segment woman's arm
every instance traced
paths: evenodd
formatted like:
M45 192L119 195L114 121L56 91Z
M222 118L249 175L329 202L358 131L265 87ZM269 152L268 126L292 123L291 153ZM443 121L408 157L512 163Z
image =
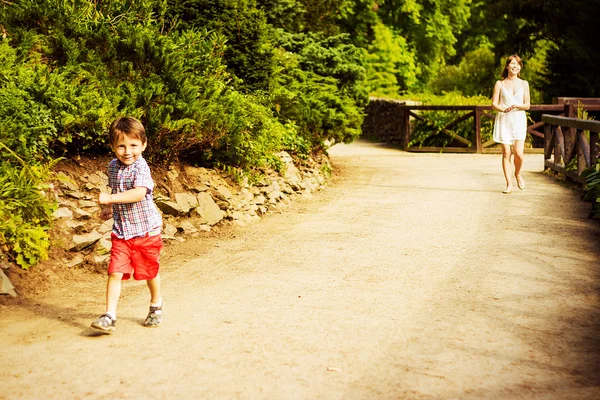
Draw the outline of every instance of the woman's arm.
M500 103L500 97L501 85L502 87L501 81L497 81L494 87L492 99L492 106L496 111L503 112L507 112L511 111L514 107L515 106L511 106L507 108L503 108L499 103Z

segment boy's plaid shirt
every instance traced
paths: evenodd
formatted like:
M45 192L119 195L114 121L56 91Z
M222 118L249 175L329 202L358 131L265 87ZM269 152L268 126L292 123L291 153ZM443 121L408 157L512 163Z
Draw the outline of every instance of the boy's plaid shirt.
M150 169L146 161L142 156L131 165L122 164L116 157L109 163L108 170L109 186L113 195L122 192L138 187L143 187L147 188L146 196L141 201L134 203L112 205L114 223L113 226L113 233L118 237L126 240L137 237L141 237L151 232L160 232L162 224L162 219L153 201L153 193L154 183L152 179Z

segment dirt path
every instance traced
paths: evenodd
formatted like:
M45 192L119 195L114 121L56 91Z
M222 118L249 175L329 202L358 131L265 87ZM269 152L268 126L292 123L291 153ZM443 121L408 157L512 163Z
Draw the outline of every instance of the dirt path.
M579 201L577 192L542 174L542 155L526 156L526 190L503 196L499 156L411 154L364 143L332 148L332 159L339 172L336 182L313 198L296 202L288 211L232 233L229 238L208 238L171 247L165 252L163 268L165 314L164 325L154 330L140 326L149 301L143 283L125 284L115 335L92 337L87 326L103 309L104 276L67 282L48 295L11 307L0 308L0 399L138 399L470 399L600 399L600 225L585 218L591 205Z

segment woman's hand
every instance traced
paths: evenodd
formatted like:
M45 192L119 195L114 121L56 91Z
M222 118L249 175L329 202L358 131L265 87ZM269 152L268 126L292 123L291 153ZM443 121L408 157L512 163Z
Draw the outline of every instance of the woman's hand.
M515 105L511 105L502 112L507 113L511 111L517 107Z

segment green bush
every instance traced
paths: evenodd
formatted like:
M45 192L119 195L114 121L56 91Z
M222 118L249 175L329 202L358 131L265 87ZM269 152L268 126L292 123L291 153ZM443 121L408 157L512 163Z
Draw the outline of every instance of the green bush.
M276 53L277 66L273 96L274 107L282 123L293 121L304 141L311 143L311 148L322 148L323 142L328 140L334 143L342 142L347 143L358 137L364 116L363 110L368 101L368 92L364 84L365 72L363 65L363 52L348 42L347 34L320 39L317 35L291 34L279 30L278 39L279 49Z
M6 146L0 142L1 153L0 162L0 247L9 249L8 254L17 264L26 269L47 258L50 241L48 233L52 214L56 207L49 184L51 164L27 164Z

